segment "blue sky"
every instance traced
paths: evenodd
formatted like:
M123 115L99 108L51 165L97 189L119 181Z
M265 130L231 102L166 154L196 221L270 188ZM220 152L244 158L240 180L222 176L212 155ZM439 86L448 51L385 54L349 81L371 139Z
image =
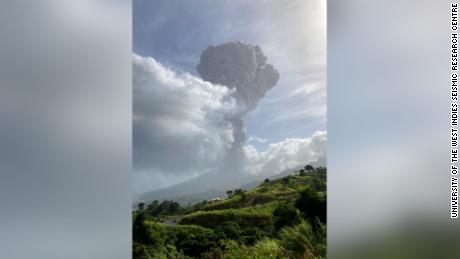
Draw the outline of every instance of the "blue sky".
M195 67L203 50L209 46L236 40L261 46L270 63L274 65L280 73L280 81L261 101L257 109L249 113L246 118L248 139L250 144L260 150L266 149L268 144L290 138L302 138L310 136L317 130L326 130L326 89L325 85L326 49L326 32L325 1L160 1L141 1L135 0L133 6L133 49L136 54L143 56L151 56L167 67L178 72L187 72L194 75L198 75Z

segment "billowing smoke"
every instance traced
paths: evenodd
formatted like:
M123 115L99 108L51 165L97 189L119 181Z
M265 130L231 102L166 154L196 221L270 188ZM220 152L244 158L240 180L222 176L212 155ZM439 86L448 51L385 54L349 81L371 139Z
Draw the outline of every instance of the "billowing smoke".
M236 42L232 42L216 46L212 46L203 51L197 69L202 78L168 68L153 58L133 55L133 157L135 176L136 194L167 186L173 182L177 183L198 175L208 176L191 183L190 188L181 187L183 192L193 193L204 191L208 188L220 188L235 187L248 182L248 175L273 174L287 168L321 160L326 155L324 150L326 134L320 133L306 139L289 139L283 142L270 144L268 150L259 152L246 143L246 129L244 116L255 108L268 91L275 86L279 78L279 74L273 66L266 63L267 59L259 47Z
M223 85L231 89L235 89L234 96L242 109L246 112L255 108L260 100L265 96L266 92L275 86L279 78L279 73L272 65L266 63L267 59L264 55L260 47L241 43L242 42L231 42L215 46L210 46L202 52L199 63L196 69L203 79L212 83Z
M230 42L215 46L210 46L202 52L197 69L203 80L216 84L223 85L233 91L232 96L234 97L240 111L228 118L233 128L233 136L234 142L230 151L224 161L223 168L230 169L237 172L241 172L241 164L245 155L242 148L246 140L246 125L244 119L244 115L248 112L256 108L259 101L265 96L266 92L275 86L279 78L279 73L272 65L266 63L267 59L260 47L246 44L239 42Z
M244 155L242 151L242 146L246 140L246 127L244 119L244 115L248 112L256 108L259 101L265 96L266 92L275 86L279 78L279 73L272 65L266 63L267 59L260 47L246 44L239 42L231 42L215 46L210 46L202 52L197 70L203 79L212 83L226 86L233 91L232 95L235 99L240 110L229 119L233 127L234 141L232 149L227 158L227 163L233 166L237 166Z

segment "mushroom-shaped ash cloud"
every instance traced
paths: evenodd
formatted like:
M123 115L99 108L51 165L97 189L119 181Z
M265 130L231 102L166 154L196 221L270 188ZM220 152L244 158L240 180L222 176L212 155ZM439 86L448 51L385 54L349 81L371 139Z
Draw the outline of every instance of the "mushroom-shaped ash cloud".
M231 42L215 46L210 46L202 52L199 63L196 69L203 79L212 83L223 85L231 89L235 89L234 96L240 106L245 113L256 108L259 101L263 98L267 91L275 86L279 78L279 74L273 65L266 63L267 59L258 45L250 45L239 42Z

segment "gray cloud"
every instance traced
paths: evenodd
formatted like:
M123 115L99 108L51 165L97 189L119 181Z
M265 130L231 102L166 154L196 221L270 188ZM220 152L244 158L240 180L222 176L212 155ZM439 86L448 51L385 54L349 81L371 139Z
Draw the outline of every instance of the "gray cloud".
M246 141L246 125L244 117L248 112L256 108L259 101L265 96L266 92L275 86L279 78L279 73L272 65L266 63L267 59L258 45L250 45L239 42L230 42L215 46L210 46L202 52L197 70L204 80L216 84L223 85L232 91L232 97L234 97L239 108L239 112L228 118L232 125L234 142L231 149L219 171L241 172L244 168L244 153L242 147Z
M199 63L197 66L197 70L204 80L217 84L224 85L231 89L235 89L234 96L244 110L248 111L254 109L259 101L265 96L266 92L275 86L279 78L279 73L272 65L266 63L267 59L264 55L260 47L256 45L255 46L244 44L240 42L231 42L215 46L210 46L202 52Z

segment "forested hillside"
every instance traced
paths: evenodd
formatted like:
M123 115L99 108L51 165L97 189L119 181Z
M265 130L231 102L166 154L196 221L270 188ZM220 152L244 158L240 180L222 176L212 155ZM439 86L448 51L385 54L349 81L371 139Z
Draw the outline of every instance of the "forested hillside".
M134 259L149 258L326 258L326 168L314 168L308 165L303 169L291 172L292 174L276 180L267 179L254 189L248 190L239 189L227 191L227 198L220 197L210 201L206 200L193 205L183 206L174 201L154 201L149 204L140 203L137 211L133 213L133 255Z

